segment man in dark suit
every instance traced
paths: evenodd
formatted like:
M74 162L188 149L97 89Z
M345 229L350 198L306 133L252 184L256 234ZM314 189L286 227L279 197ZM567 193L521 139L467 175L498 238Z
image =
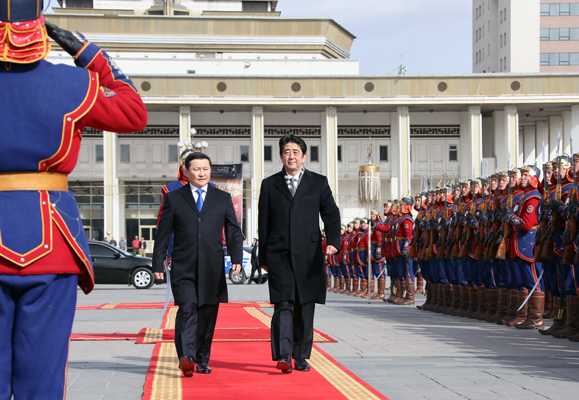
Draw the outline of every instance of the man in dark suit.
M197 363L197 373L210 373L211 369L208 364L219 305L228 301L221 230L225 229L227 245L231 253L232 267L235 276L240 272L243 255L241 230L238 223L230 194L216 188L209 184L211 173L211 162L208 156L202 153L191 153L185 161L189 183L181 188L167 193L158 227L153 254L153 271L156 279L163 279L163 266L172 231L174 235L174 243L172 253L171 284L175 304L179 306L175 323L175 342L180 368L186 377L193 376L193 364Z
M272 359L278 363L276 367L286 374L292 371L291 357L295 358L295 370L309 371L310 367L306 360L310 357L313 340L313 324L315 303L324 304L326 296L326 277L319 220L321 215L327 238L327 254L335 255L340 247L340 215L326 177L307 170L302 166L306 158L307 146L302 139L294 135L285 135L279 142L281 160L284 166L282 171L262 181L259 205L258 227L260 238L259 256L260 266L268 271L270 300L275 306L271 327Z
M262 275L261 268L259 268L258 256L259 248L259 242L256 240L254 244L252 249L250 262L252 267L250 277L248 283L249 284L251 284L254 279L255 272L257 271L258 273L258 277L256 281L257 285L262 283Z

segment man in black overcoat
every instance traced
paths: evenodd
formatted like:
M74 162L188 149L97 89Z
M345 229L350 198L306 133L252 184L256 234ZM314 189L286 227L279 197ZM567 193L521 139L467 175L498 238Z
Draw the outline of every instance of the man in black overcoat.
M260 265L268 271L270 300L275 306L271 327L272 359L277 362L277 368L286 374L292 371L291 357L295 359L295 370L310 371L306 359L310 358L313 341L313 324L315 303L324 304L326 297L326 273L324 269L324 258L319 220L321 215L327 238L327 254L335 255L340 247L340 215L326 177L306 170L303 166L308 148L302 138L294 135L285 135L279 141L280 155L284 168L278 173L262 181L258 208L259 250Z
M179 367L187 378L193 375L193 364L197 363L197 373L210 373L211 369L208 364L219 304L228 302L222 241L222 231L225 227L226 242L231 254L232 267L236 276L240 272L243 254L241 230L238 223L230 194L209 184L211 173L211 162L208 156L202 153L191 153L185 161L189 183L181 188L167 193L164 203L155 241L153 256L153 269L156 279L163 279L163 265L172 232L174 233L174 246L172 252L171 285L175 304L179 306L175 322L175 343L179 361Z

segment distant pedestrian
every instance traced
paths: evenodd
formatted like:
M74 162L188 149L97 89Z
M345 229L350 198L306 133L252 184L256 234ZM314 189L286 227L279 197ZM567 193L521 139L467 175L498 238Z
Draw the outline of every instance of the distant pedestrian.
M113 246L117 247L115 246L117 246L117 241L113 238L115 237L112 237L109 243Z
M146 242L144 238L143 236L139 244L139 255L143 257L146 257Z
M137 254L139 250L140 242L137 235L135 238L132 242L133 250L133 255L137 255Z
M257 239L252 249L250 262L252 267L251 272L249 279L248 284L251 284L254 279L254 275L257 270L258 273L258 278L254 281L258 284L262 284L262 276L261 269L259 266L258 255L259 257L259 242Z
M126 251L126 246L127 244L125 239L123 238L125 237L121 237L120 241L119 242L119 248L124 251Z
M102 240L106 243L110 243L109 242L107 238L108 237L104 237L104 240Z

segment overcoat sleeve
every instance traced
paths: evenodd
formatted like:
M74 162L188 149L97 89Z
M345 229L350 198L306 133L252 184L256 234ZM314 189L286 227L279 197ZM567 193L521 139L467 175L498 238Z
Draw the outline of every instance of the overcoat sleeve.
M341 234L340 230L341 224L340 213L334 199L326 177L324 177L320 193L320 214L323 222L327 240L327 245L332 245L340 253Z
M173 218L174 216L170 199L170 196L166 196L163 204L163 208L156 235L155 240L152 263L153 267L153 272L163 272L163 266L173 228Z
M228 195L228 203L226 211L224 228L225 228L226 243L230 253L232 264L242 264L243 258L243 239L241 231L235 212L232 201L231 195Z
M259 251L258 255L259 261L259 266L268 266L266 257L267 251L268 225L268 214L269 210L268 203L268 195L269 197L266 181L262 181L258 206L258 225L259 247Z

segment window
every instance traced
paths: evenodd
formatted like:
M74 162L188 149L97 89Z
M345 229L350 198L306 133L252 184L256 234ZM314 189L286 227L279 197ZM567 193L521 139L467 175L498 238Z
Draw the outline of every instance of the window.
M311 146L310 151L310 161L315 162L319 162L319 147L317 146Z
M559 65L559 54L557 53L549 53L549 65Z
M570 53L561 53L559 59L559 65L570 65L569 54Z
M264 161L269 162L273 161L272 160L272 146L264 146Z
M337 161L341 162L342 160L342 147L343 146L339 145L337 147Z
M120 161L123 162L130 162L130 145L121 145L120 148Z
M240 154L241 162L249 162L249 146L240 146Z
M543 41L548 41L550 38L549 34L550 34L549 29L545 28L541 28L540 31L540 40Z
M169 152L169 157L168 155L169 162L178 162L178 149L177 145L170 145L168 146Z
M549 29L549 40L554 41L559 40L559 29Z
M575 40L575 41L579 40L579 28L571 28L570 31L570 40Z
M559 40L562 41L569 41L570 39L570 29L568 28L563 28L559 29Z
M558 16L559 14L559 4L549 4L549 15L552 16Z
M570 53L570 65L579 65L579 53Z
M574 15L575 16L579 15L579 4L577 3L574 3L570 4L570 15Z
M103 162L104 158L103 153L103 145L96 145L96 161L99 162Z
M500 59L500 72L504 71L503 70L503 61L504 60Z
M92 244L89 248L90 254L92 256L113 257L115 253L113 250L101 245L96 244Z
M500 15L500 23L502 24L503 17L503 13L501 10Z
M549 16L550 14L550 9L549 4L541 4L540 7L540 15L543 16Z
M540 65L542 66L549 65L549 54L547 53L543 53L541 54L540 55Z
M507 33L505 32L503 36L504 43L505 47L507 43Z
M456 145L449 145L449 161L452 162L458 162L458 146Z
M503 64L504 70L507 70L507 59L508 58L504 57L504 62Z
M507 10L505 7L504 11L504 15L503 13L504 19L505 22L507 19Z
M502 49L503 45L503 37L504 36L500 35L500 46Z
M251 11L268 12L268 2L266 1L242 1L242 11Z
M562 3L561 5L560 3L559 14L561 16L569 16L570 14L570 4L568 3Z
M66 3L66 7L69 8L94 8L93 5L93 0L67 0Z
M380 146L379 150L380 154L380 161L388 162L388 146Z

